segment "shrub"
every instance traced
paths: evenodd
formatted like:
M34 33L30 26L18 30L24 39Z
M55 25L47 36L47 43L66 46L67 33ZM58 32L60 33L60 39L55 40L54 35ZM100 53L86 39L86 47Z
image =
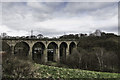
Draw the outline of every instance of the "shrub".
M80 66L81 62L81 54L76 50L78 49L73 49L73 50L72 54L69 55L66 60L66 64L70 67L75 68L80 68L81 64Z
M20 78L33 77L34 75L35 68L34 67L32 62L26 59L27 60L23 59L21 59L18 57L12 56L3 61L2 69L3 71L3 77L7 78L5 77L11 78L9 77L14 78Z

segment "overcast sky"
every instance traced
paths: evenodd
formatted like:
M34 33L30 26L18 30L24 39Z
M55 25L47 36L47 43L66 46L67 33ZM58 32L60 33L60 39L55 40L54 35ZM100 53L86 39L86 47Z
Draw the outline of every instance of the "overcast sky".
M95 31L96 29L100 29L100 30L105 32L109 32L113 33L118 34L118 3L116 2L5 2L3 3L2 4L2 24L0 27L0 33L5 32L9 35L12 36L23 36L30 35L30 31L33 30L35 35L40 33L44 35L45 36L51 37L56 36L56 37L65 34L63 33L67 34L72 33L70 34L84 33L88 33L88 34Z

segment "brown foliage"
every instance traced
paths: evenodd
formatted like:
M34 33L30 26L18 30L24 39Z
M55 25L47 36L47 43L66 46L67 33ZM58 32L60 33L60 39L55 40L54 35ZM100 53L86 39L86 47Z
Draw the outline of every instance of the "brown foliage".
M33 73L35 70L32 62L26 59L27 60L23 59L18 58L20 57L11 56L13 57L5 58L7 59L3 61L2 69L3 71L3 77L9 77L18 78L31 77L35 74Z

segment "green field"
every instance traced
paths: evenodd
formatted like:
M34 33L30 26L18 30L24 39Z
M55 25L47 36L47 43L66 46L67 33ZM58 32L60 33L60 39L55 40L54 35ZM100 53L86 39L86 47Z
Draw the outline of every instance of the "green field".
M62 68L50 66L43 65L37 64L35 64L35 67L38 69L37 72L36 78L120 78L120 74L116 73L111 73L103 72L89 71L85 70L75 69Z

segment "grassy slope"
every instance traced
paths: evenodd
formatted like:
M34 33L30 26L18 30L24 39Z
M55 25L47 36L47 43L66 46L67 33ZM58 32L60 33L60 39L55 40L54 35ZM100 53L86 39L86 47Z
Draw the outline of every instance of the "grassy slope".
M120 74L114 73L99 72L91 71L77 69L73 69L61 68L50 66L43 65L37 64L34 65L38 68L38 76L35 77L44 78L120 78Z

